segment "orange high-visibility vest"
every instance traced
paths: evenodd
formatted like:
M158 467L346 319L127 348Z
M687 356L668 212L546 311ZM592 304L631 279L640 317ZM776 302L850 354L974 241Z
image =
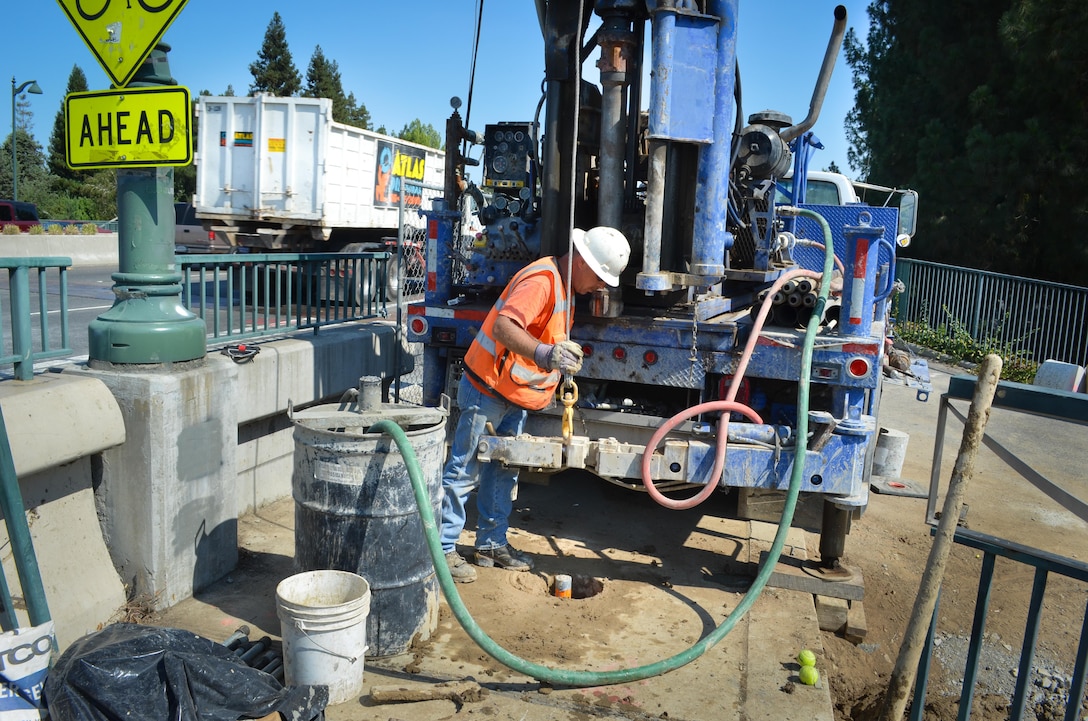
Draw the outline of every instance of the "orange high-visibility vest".
M531 410L540 410L550 403L561 377L560 372L539 367L533 360L515 353L495 340L493 332L495 322L513 289L520 281L530 276L543 273L549 274L552 280L554 303L551 316L538 335L536 327L526 329L543 343L554 344L567 338L569 306L568 298L555 257L538 259L525 267L514 276L500 295L469 348L464 359L465 366L475 378L513 404Z

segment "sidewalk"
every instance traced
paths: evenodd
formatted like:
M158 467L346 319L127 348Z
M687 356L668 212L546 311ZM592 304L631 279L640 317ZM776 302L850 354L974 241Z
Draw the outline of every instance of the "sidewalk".
M562 474L545 485L522 484L512 521L511 543L535 556L537 565L532 574L480 568L477 582L457 586L473 618L499 645L527 660L569 670L614 670L653 663L677 654L714 629L740 601L754 574L759 552L769 547L774 525L729 519L729 499L715 499L690 512L665 511L647 498L581 474ZM547 720L591 716L684 719L734 718L832 721L833 715L827 682L810 687L799 684L795 656L802 647L823 653L812 594L769 587L719 644L691 663L665 675L630 684L591 688L550 687L505 668L478 648L452 616L443 598L437 632L406 655L365 659L364 697L327 709L328 720L373 721L446 719L459 712L497 719ZM240 520L241 564L228 579L167 611L156 624L183 628L220 642L245 623L253 640L268 634L278 644L280 629L275 606L275 585L293 572L294 502L287 498ZM374 685L429 690L440 682L474 679L488 692L484 699L459 705L449 699L377 705L368 696ZM592 599L558 599L547 593L554 573L588 574L603 581L604 590ZM785 553L802 558L815 537L793 528Z

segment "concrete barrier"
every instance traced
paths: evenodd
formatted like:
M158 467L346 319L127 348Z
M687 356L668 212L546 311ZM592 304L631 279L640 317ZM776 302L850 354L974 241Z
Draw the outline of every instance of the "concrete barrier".
M4 409L38 560L62 649L88 631L123 617L127 605L160 610L173 605L232 571L237 561L237 516L290 495L294 451L293 430L286 408L333 401L369 374L393 378L396 331L390 322L348 323L260 344L261 353L242 365L215 351L192 364L91 368L85 362L62 365L29 381L0 381L0 406ZM406 355L400 373L410 370L411 355Z
M43 373L28 381L7 381L0 383L0 397L16 472L20 482L35 554L59 644L66 645L111 619L126 602L125 590L115 571L97 517L94 490L95 469L93 459L107 449L119 446L125 439L125 426L117 402L103 383L94 379ZM14 595L20 595L14 559L4 556L4 572ZM16 604L21 626L29 623L25 610ZM4 545L8 549L5 526L0 527Z
M71 258L74 266L116 266L118 262L118 233L100 233L93 235L38 235L23 233L18 235L10 235L0 234L0 257L24 258L49 256Z

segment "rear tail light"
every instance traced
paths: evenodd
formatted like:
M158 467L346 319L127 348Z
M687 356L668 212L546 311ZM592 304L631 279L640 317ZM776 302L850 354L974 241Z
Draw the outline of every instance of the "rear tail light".
M853 378L863 378L869 375L871 368L871 363L867 358L861 357L856 357L849 360L847 366L847 373Z

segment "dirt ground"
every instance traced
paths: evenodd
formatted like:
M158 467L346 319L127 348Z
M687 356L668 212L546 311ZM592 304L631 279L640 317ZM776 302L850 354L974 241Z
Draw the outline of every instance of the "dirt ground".
M979 451L968 488L962 526L1081 562L1088 558L1088 524L1084 515L1085 492L1083 426L994 408L987 426L988 441ZM843 562L863 572L868 633L863 643L855 646L834 634L823 635L837 720L864 721L877 718L916 598L920 580L933 546L924 499L874 493L862 519L852 525ZM1009 701L1013 694L1035 570L1000 557L996 562L972 718L984 721L1010 718ZM955 719L964 667L964 657L976 603L983 553L954 543L943 577L936 634L936 658L926 698L925 719ZM1028 692L1027 718L1062 719L1088 599L1086 583L1051 574L1046 585L1032 682ZM911 405L912 389L886 385L881 415L882 424L910 433L910 440L901 478L928 493L939 393L947 387L947 374L964 370L933 367L934 391L928 403ZM951 477L962 434L962 422L954 422L950 413L940 480L943 489ZM1013 470L1019 460L1038 473L1031 480ZM955 404L966 417L968 402ZM1076 718L1086 717L1084 705Z
M679 653L721 625L739 605L755 573L747 524L735 519L735 493L718 495L690 511L666 511L644 496L574 472L522 484L511 522L511 543L538 558L532 574L479 568L479 581L458 586L478 625L511 653L552 667L613 669L634 667ZM878 718L933 544L924 496L872 493L865 513L853 523L842 562L863 577L866 633L859 644L827 631L800 638L791 623L775 626L773 613L812 613L810 596L769 586L731 633L696 662L655 680L654 692L640 683L551 691L491 659L464 633L443 602L436 634L404 655L366 662L372 682L409 680L426 664L440 658L450 680L474 673L481 683L530 698L540 718L732 718L743 707L745 718L799 718L825 720L829 693L835 721L871 721ZM995 409L987 426L989 445L980 450L966 498L966 527L1077 561L1088 579L1088 515L1085 511L1084 427ZM226 637L242 618L258 633L278 634L273 582L292 573L291 498L240 521L239 536L244 548L235 583L202 598L217 611L201 618L217 627L189 627L212 638ZM980 721L1008 719L1033 582L1031 567L997 559L971 718ZM935 656L925 704L925 719L956 719L982 560L981 552L955 544L943 576ZM1063 718L1088 598L1088 584L1050 574L1044 597L1027 717L1049 721ZM900 479L908 491L928 492L939 398L949 375L934 367L933 393L927 403L917 401L913 388L885 386L880 424L911 435ZM816 558L819 540L811 527L818 514L803 504L783 555ZM803 646L816 650L822 679L816 689L800 685L792 655ZM574 603L550 596L549 581L558 573L574 575L576 594L597 580L599 593ZM328 721L391 718L387 709L367 709L365 703L330 707ZM963 424L950 419L940 476L942 489L952 475ZM435 701L414 707L412 719L460 718L475 712ZM768 690L758 691L753 680L764 674L775 679ZM681 690L696 686L716 689L718 694L688 694ZM1011 469L1010 460L1032 470L1026 475ZM461 543L469 551L473 535L467 530ZM812 713L802 710L806 697L814 702ZM798 598L806 600L809 612L795 604ZM966 416L967 402L955 406ZM777 711L784 698L789 711Z
M977 453L960 525L1084 564L1088 556L1088 517L1084 513L1085 492L1083 426L995 408L987 425L988 441ZM932 526L926 522L927 498L873 493L862 517L853 523L842 562L863 576L867 635L858 645L837 634L824 632L821 639L825 655L821 662L838 721L867 721L878 719L933 545ZM1035 574L1032 567L997 558L971 716L978 721L1009 718ZM925 719L954 719L957 714L984 553L954 543L944 572L935 638L937 644L926 696ZM1087 584L1051 573L1047 579L1032 678L1026 698L1028 718L1063 719L1088 597ZM586 563L573 571L600 577L616 577L615 561L641 564L639 572L622 574L627 582L700 585L699 578L684 578L678 568L664 569L655 561L671 543L701 550L708 554L700 563L686 557L684 568L729 586L745 563L732 555L726 534L713 533L714 516L728 517L731 512L729 497L717 501L695 525L705 532L692 534L691 523L662 524L657 544L610 550L612 558ZM901 478L909 488L929 493L937 411L950 375L966 371L933 365L933 394L922 404L911 387L886 385L881 413L881 424L910 434ZM518 608L530 622L518 626L547 628L547 640L532 633L507 641L528 653L589 625L617 634L630 597L612 587L563 630L532 616L532 608ZM950 412L945 436L938 512L960 448L964 422ZM539 519L529 509L511 525L540 533L539 521L553 523L564 535L593 522L590 518ZM512 579L515 585L532 586L533 593L546 593L546 573ZM693 642L695 638L675 638L663 611L662 644ZM573 642L555 653L555 662L577 662ZM818 558L818 534L807 533L808 557ZM958 401L952 406L965 418L970 404ZM637 501L625 500L623 514L630 514ZM531 532L519 542L532 551ZM1028 478L1015 468L1029 467Z

